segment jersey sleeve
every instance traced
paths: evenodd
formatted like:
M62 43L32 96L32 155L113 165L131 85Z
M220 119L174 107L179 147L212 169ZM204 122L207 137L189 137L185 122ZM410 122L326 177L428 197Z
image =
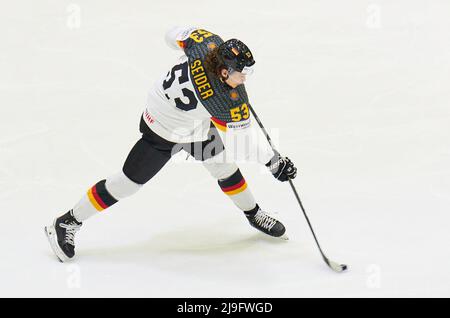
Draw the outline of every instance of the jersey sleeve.
M231 153L232 157L237 161L249 161L258 162L262 164L268 163L274 155L274 153L261 130L257 125L253 125L248 96L244 85L239 85L238 87L227 92L226 96L222 101L221 107L210 107L209 110L212 115L211 120L220 132L228 153Z
M236 155L237 160L246 161L258 162L265 165L271 160L274 155L274 153L267 140L259 127L253 123L251 116L246 121L247 123L241 126L235 124L235 126L228 124L226 134L229 135L225 138L232 140L235 144L232 149L237 149L238 153Z
M220 132L221 137L227 150L228 155L232 157L234 161L249 162L257 162L265 165L272 159L275 154L261 130L258 126L253 124L252 117L249 108L249 104L242 104L244 105L238 108L241 109L244 118L238 121L224 122L212 117L212 121L216 127ZM233 118L238 119L237 115Z
M185 47L184 43L189 37L192 32L198 29L199 28L193 27L182 27L176 26L167 31L165 35L165 40L168 46L172 48L173 49L179 49L183 50Z

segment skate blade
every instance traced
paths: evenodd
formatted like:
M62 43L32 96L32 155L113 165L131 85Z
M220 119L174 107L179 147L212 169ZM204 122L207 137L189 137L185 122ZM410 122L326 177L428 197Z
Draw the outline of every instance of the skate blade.
M286 233L281 236L277 238L279 238L279 239L287 241L289 240L289 238Z
M53 225L49 226L45 226L45 232L51 247L56 256L60 262L64 263L64 262L69 260L69 259L64 253L59 246L57 242L56 230L55 229Z
M264 234L264 236L269 237L272 239L286 241L290 240L289 239L289 238L285 232L282 236L275 236L265 233L261 231L262 234Z

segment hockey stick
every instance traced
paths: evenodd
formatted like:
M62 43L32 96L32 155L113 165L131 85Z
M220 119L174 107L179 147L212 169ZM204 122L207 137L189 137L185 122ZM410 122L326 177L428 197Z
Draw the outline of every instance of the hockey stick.
M347 265L343 264L339 264L328 259L322 250L311 224L296 189L293 184L292 180L288 179L289 183L299 204L302 211L304 215L317 245L324 261L330 268L336 272L342 272L348 269ZM255 118L263 132L269 144L274 152L277 152L265 128L256 114L250 104L249 106L251 112Z

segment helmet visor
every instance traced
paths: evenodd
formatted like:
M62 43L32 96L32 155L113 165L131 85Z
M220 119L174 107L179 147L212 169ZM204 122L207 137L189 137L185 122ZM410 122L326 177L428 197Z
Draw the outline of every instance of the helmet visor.
M247 75L252 75L254 71L254 65L250 66L245 66L241 72L243 74L249 76Z

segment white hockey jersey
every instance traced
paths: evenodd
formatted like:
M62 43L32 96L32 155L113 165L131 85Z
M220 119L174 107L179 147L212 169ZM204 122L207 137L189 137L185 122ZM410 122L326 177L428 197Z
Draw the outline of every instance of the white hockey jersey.
M224 42L219 36L205 30L193 27L187 28L174 27L166 35L166 42L172 48L185 51L184 54L167 73L157 80L148 95L146 108L143 117L150 129L165 139L177 143L185 143L206 140L211 122L222 132L221 136L228 153L232 153L233 159L237 161L250 160L265 164L273 157L274 153L260 132L252 129L248 98L244 85L240 85L234 89L209 75L203 66L203 62L207 52Z

